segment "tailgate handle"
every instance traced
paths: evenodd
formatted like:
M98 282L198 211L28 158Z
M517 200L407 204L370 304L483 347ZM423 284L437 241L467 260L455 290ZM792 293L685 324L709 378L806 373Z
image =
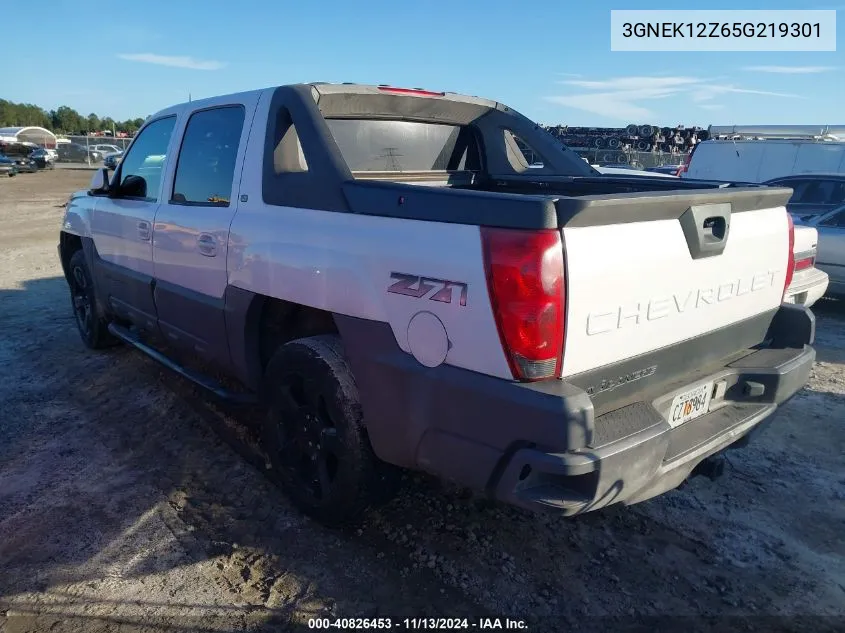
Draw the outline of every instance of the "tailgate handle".
M717 240L721 240L724 238L727 224L725 218L721 216L713 216L706 219L705 220L702 227L705 237L710 236Z
M680 223L692 258L697 259L719 255L723 252L728 240L731 212L731 203L717 203L716 204L694 205L689 208L679 218Z

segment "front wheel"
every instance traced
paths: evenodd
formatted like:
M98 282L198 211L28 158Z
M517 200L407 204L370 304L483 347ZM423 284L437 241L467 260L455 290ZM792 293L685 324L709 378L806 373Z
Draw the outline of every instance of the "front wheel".
M108 322L97 314L95 294L93 282L82 250L77 250L70 259L68 266L68 278L73 309L77 326L81 337L86 346L92 349L100 349L114 345L117 341L108 331Z
M265 376L268 413L265 423L265 447L275 474L274 478L303 512L328 525L339 525L354 520L367 508L389 495L396 480L392 468L378 460L372 451L363 423L357 387L344 356L339 336L325 335L294 340L280 347L269 362Z

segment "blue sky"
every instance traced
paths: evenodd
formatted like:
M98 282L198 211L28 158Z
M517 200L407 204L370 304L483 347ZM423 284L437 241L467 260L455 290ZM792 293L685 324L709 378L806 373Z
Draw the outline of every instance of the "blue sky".
M665 125L750 124L844 124L845 116L845 53L838 33L837 52L799 53L639 53L610 51L610 9L837 9L845 13L845 4L747 0L740 8L731 2L606 2L425 0L414 2L375 0L367 2L237 0L150 0L136 5L78 0L53 0L47 4L7 3L3 22L20 26L3 34L9 62L3 66L0 97L50 108L66 104L87 115L91 111L116 118L143 117L171 104L197 98L301 81L348 81L447 90L498 99L543 124L622 126L631 122Z

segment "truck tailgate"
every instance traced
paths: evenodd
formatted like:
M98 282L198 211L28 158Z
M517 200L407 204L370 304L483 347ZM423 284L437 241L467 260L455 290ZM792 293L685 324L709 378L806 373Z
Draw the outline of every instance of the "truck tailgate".
M755 204L732 205L721 192L710 203L700 197L676 213L642 213L644 200L631 209L633 215L620 223L609 223L604 212L602 222L593 226L583 220L562 225L566 265L566 294L567 316L562 376L568 377L611 365L665 348L677 347L679 343L734 326L753 317L774 311L782 302L789 252L789 231L783 196L765 195ZM708 350L728 355L746 345L760 343L736 340L723 336L718 338L725 350ZM682 364L694 369L697 359L691 357ZM635 217L655 218L636 222ZM672 367L680 369L677 358Z

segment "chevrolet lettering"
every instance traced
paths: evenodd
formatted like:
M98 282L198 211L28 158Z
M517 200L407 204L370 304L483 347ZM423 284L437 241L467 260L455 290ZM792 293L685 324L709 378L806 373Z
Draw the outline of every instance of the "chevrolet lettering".
M592 336L609 332L626 327L634 327L649 321L653 321L679 315L771 288L780 273L779 271L767 271L750 277L720 284L716 286L676 293L668 297L658 297L619 306L612 310L590 313L587 318L587 335Z

